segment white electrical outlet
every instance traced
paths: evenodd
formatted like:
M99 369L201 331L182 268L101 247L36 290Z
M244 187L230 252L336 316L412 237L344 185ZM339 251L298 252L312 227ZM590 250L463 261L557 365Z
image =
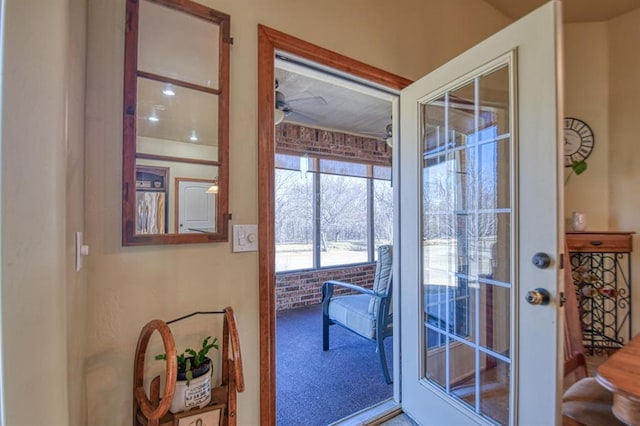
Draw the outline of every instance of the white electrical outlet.
M239 252L258 251L258 226L254 224L252 225L233 225L233 252Z

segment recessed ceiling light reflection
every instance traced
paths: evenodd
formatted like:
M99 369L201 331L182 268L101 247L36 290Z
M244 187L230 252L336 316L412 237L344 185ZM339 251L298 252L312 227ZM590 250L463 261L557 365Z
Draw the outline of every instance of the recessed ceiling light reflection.
M148 117L148 120L152 122L158 122L159 120L159 118L155 115L155 111L153 114L152 112L152 115Z
M162 92L165 96L175 96L175 92L172 88L171 86L167 86Z

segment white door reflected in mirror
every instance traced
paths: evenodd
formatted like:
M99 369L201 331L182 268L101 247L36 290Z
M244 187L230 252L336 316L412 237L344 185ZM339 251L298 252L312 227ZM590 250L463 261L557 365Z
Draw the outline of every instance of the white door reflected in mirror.
M216 198L216 194L208 190L214 182L207 180L193 180L177 178L178 190L177 194L178 202L178 233L210 233L216 231L215 220Z

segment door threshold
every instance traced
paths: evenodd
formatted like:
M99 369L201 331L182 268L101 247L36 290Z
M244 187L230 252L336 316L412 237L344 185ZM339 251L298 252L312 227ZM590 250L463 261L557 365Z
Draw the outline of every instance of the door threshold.
M336 422L330 424L329 426L370 426L379 425L388 420L402 413L402 409L400 404L391 398L372 406L357 412Z

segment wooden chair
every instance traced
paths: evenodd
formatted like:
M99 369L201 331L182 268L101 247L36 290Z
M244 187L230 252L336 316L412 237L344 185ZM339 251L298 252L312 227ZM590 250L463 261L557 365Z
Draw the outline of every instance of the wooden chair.
M392 285L392 246L388 245L378 247L378 259L374 279L373 289L370 290L356 285L337 281L325 281L322 288L323 300L323 351L329 350L329 326L337 324L371 341L376 343L381 366L386 383L392 383L388 368L383 344L384 339L392 335L392 316L391 307ZM334 295L334 287L340 287L356 291L359 294L338 296Z
M564 265L566 301L564 307L565 320L564 325L564 376L574 374L576 382L564 392L562 405L563 415L563 425L604 426L624 425L613 414L611 410L613 402L613 394L598 383L595 378L589 376L587 366L583 341L583 331L580 318L577 299L574 288L569 253L565 245L565 261Z

